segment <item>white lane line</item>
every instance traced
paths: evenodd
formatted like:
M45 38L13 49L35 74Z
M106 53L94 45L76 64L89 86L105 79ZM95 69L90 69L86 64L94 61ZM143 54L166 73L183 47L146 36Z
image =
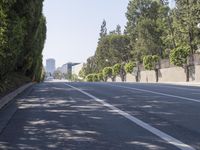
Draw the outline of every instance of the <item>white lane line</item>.
M65 83L65 85L74 89L85 95L86 95L91 98L100 103L104 106L109 108L115 112L123 116L136 124L141 127L147 130L155 135L156 135L162 139L170 144L174 145L175 146L181 150L195 150L194 148L184 143L169 135L165 133L142 121L135 117L134 117L127 113L108 103L103 100L100 99L80 89Z
M149 90L142 89L130 87L129 87L118 85L107 84L109 83L105 84L107 85L115 87L119 87L122 88L135 90L138 91L150 93L164 96L176 98L185 100L190 101L196 102L200 103L200 99L196 99L185 97L175 95L169 94L158 92L153 91Z

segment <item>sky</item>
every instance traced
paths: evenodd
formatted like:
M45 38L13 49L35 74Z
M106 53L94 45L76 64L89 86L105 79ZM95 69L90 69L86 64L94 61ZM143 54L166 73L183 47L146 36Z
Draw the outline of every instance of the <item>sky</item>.
M94 55L99 37L100 27L104 18L107 23L107 27L108 31L115 29L118 24L121 25L123 31L125 25L127 21L125 15L127 8L129 0L55 0L45 0L44 5L44 14L47 20L47 37L44 50L43 51L43 60L44 66L47 58L54 58L56 61L56 67L59 67L68 62L86 62L87 58Z
M68 62L86 62L87 58L93 55L96 49L97 44L99 36L100 29L103 19L105 19L107 23L108 30L114 30L119 23L123 27L126 23L126 19L125 14L129 0L55 0L45 0L44 5L44 14L47 19L47 37L43 53L44 63L45 66L45 60L48 58L52 58L56 59L56 66L58 67Z

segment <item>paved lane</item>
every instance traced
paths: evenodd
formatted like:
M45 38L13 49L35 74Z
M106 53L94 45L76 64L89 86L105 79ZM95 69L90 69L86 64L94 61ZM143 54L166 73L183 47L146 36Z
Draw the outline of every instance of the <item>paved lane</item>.
M7 118L11 118L6 127L0 134L0 149L25 149L29 150L36 149L41 150L45 149L72 150L76 149L87 150L91 149L120 150L168 150L178 150L178 148L132 122L121 115L97 102L92 98L85 95L63 83L43 83L35 86L24 94L17 98L17 102L13 103L3 110L0 111L0 117L2 122L6 122ZM200 132L198 126L200 122L200 103L196 103L189 101L182 101L160 95L127 89L117 86L118 85L155 90L160 90L155 85L121 84L93 83L71 83L69 84L91 94L100 99L104 100L108 103L151 125L156 128L193 147L197 150L200 149ZM185 91L189 93L188 89L178 89L177 92ZM165 88L169 90L170 86ZM174 95L179 93L170 93ZM193 89L198 91L198 88Z
M178 139L187 144L191 145L197 149L200 149L200 127L199 129L200 121L200 103L172 97L140 91L133 90L132 88L135 88L147 90L169 94L168 93L178 96L184 96L179 94L184 93L187 97L197 99L196 95L191 94L191 89L196 91L200 88L193 88L178 86L151 84L143 84L111 83L87 83L81 84L77 83L73 83L72 86L78 87L91 94L99 98L104 100L110 104L142 120L168 134ZM130 89L122 87L130 87Z

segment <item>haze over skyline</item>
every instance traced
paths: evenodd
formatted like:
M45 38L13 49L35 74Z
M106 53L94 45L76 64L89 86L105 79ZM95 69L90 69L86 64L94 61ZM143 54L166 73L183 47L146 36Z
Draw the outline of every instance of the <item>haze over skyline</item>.
M106 19L108 32L115 29L118 24L122 27L122 32L127 21L125 14L126 13L129 0L111 0L107 1L97 0L85 0L87 1L79 0L70 1L68 0L59 0L56 2L52 0L44 1L44 14L47 20L47 38L45 46L43 53L43 63L45 66L47 58L54 58L56 61L56 67L59 67L68 62L85 62L89 56L94 55L99 37L100 27L102 23L103 19ZM171 1L172 7L174 5Z

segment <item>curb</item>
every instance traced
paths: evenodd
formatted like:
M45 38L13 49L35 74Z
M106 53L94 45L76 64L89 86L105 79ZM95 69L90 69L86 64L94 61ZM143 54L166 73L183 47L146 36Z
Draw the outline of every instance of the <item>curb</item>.
M24 91L26 89L36 83L31 83L33 82L26 84L20 87L14 91L0 99L0 109L1 109L12 100L18 95Z
M198 82L158 82L158 83L172 85L182 86L195 87L200 87L200 83Z

